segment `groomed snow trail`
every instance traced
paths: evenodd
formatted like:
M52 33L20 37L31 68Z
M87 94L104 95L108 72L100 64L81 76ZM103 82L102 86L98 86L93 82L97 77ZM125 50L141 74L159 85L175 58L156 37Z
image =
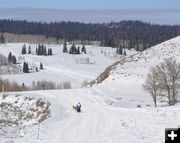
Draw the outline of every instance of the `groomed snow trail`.
M168 107L155 109L153 108L118 108L107 105L103 102L103 98L95 98L96 95L92 95L91 91L87 89L77 89L75 90L49 91L39 91L38 94L40 95L58 102L57 106L53 114L60 117L58 120L52 120L53 116L41 125L40 134L40 139L36 139L36 134L30 136L26 136L22 139L17 140L17 143L31 143L71 143L133 143L164 143L164 132L165 128L170 127L176 127L180 125L179 121L180 117L180 109L176 108ZM77 113L72 110L72 105L76 104L77 102L81 102L82 106L82 113ZM31 131L29 132L36 133L37 127L29 130ZM63 107L63 111L61 114L61 107Z

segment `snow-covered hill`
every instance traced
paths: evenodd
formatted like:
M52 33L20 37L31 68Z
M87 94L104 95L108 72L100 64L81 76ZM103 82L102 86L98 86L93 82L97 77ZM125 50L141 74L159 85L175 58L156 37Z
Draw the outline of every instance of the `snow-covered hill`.
M136 105L147 106L152 104L152 100L150 96L143 90L142 85L144 82L146 78L147 73L149 72L150 68L158 64L164 60L166 58L173 58L177 60L177 62L180 62L180 37L176 37L176 38L170 40L153 47L146 50L146 51L132 55L133 56L128 56L116 63L115 65L111 66L94 81L94 83L100 83L98 84L94 84L93 86L96 90L103 91L102 95L105 96L115 98L116 100L113 104L116 106L130 107L134 107L138 106ZM102 78L105 74L107 78Z
M179 104L175 106L167 106L155 108L151 106L152 100L150 96L141 88L149 69L160 62L165 58L170 57L176 58L180 62L180 37L178 37L158 45L149 49L146 51L128 56L125 58L121 57L121 61L116 63L112 69L108 69L110 74L103 81L88 88L83 88L64 90L57 90L37 91L14 93L6 93L12 96L19 94L23 97L33 97L40 98L51 103L50 107L51 111L51 116L45 121L40 124L40 133L38 139L38 125L30 124L24 124L20 127L5 127L6 131L5 135L0 133L0 143L54 143L133 143L164 143L164 136L165 128L175 128L179 126L180 113ZM32 78L47 78L56 81L60 80L64 76L69 79L72 79L73 83L80 85L80 80L88 78L92 79L97 75L108 65L112 64L117 59L113 59L106 53L101 55L101 49L89 46L90 53L87 55L97 63L95 64L87 65L78 64L74 61L78 58L86 57L86 55L76 56L71 56L58 52L62 51L58 45L55 49L56 56L48 57L40 57L33 55L26 55L25 59L39 64L42 60L46 69L38 73L14 75L7 75L2 78L28 81ZM6 54L13 49L13 53L18 55L21 49L21 45L16 44L15 48L10 44L0 48L0 51ZM81 102L82 106L82 113L76 113L71 107L79 102ZM115 52L110 49L110 56ZM138 104L143 108L136 108ZM109 49L103 48L103 50L109 50Z

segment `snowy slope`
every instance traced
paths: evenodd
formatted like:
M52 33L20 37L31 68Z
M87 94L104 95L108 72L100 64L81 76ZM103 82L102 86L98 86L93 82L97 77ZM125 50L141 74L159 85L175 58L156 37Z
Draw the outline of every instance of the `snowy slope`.
M31 55L25 54L27 55L21 55L21 51L23 43L12 43L10 44L1 44L0 47L0 53L1 53L7 57L10 51L11 53L17 57L18 62L22 62L25 61L32 65L39 67L40 63L42 62L45 69L45 70L42 71L37 73L35 72L28 74L24 74L10 75L12 76L6 75L2 76L3 78L18 81L21 85L24 81L24 83L29 86L32 85L33 80L34 81L41 80L46 80L56 82L71 81L74 88L81 87L82 81L86 80L90 81L97 77L98 74L103 71L106 67L114 62L119 58L115 56L115 49L108 47L106 47L86 46L87 54L74 55L70 55L62 52L63 50L63 46L61 45L46 45L47 49L52 47L53 56L41 56ZM28 52L28 46L31 45L32 53L35 53L35 51L37 44L26 44L26 49ZM89 64L82 64L80 63L81 59L87 59L85 58L89 58L90 62ZM68 49L69 49L71 45L68 45ZM79 46L82 47L82 45ZM103 53L100 52L103 51Z
M154 108L118 108L108 105L104 103L102 98L100 98L89 89L75 89L73 90L47 91L41 91L21 93L23 95L30 96L34 96L41 97L49 99L52 103L52 108L53 114L47 121L43 122L40 126L40 135L38 140L37 135L37 125L27 126L22 127L19 131L19 137L5 138L1 137L1 143L9 142L20 143L84 143L133 143L164 143L164 129L168 127L175 127L180 126L179 120L180 118L180 111L179 106L174 107ZM76 104L79 100L82 104L82 113L77 113L72 109L72 105Z
M180 37L178 37L158 45L146 51L129 56L125 60L124 64L116 66L116 68L111 72L110 76L101 83L97 84L90 88L82 88L66 90L56 90L40 91L22 92L18 93L22 96L42 98L48 100L51 104L50 108L52 112L51 117L49 118L40 125L40 133L39 138L37 138L38 126L33 124L23 125L12 130L11 136L1 136L0 143L10 143L8 142L18 143L97 143L164 143L164 136L165 128L175 128L180 126L180 105L159 107L157 108L149 107L152 103L151 98L141 87L150 68L160 62L165 58L169 57L173 57L180 61ZM78 65L74 66L77 56L72 56L70 57L62 53L58 54L61 50L58 45L55 49L57 49L56 55L49 57L42 57L26 55L26 59L39 64L41 60L45 63L46 70L36 73L4 76L4 78L29 81L26 80L36 79L49 76L48 78L54 81L62 79L62 74L72 80L75 84L80 85L79 81L88 78L90 76L94 77L102 71L108 64L112 64L115 60L103 55L97 54L97 48L95 48L90 57L96 61L96 65ZM21 45L19 45L19 51L17 51L18 44L13 49L13 45L9 44L10 45L1 46L0 51L6 54L11 50L14 49L14 54L19 54L21 49ZM82 105L82 113L76 113L71 107L80 101ZM143 108L133 108L140 104ZM11 127L6 127L7 131L11 130ZM111 55L116 51L110 51ZM66 58L68 62L64 63L64 62ZM17 93L8 93L13 95ZM60 55L64 58L59 58ZM99 53L102 51L98 49Z
M170 40L153 47L146 50L146 51L132 55L133 56L128 56L124 59L120 61L123 64L119 64L114 68L116 69L111 70L109 77L105 79L102 83L92 86L94 87L96 91L100 91L101 92L103 96L115 98L116 102L112 104L115 106L132 107L136 107L137 105L146 106L150 105L152 104L152 100L150 96L143 90L142 85L144 82L146 78L147 73L149 72L150 68L158 64L164 60L166 58L173 58L177 60L177 62L180 62L180 37L176 37L176 38Z

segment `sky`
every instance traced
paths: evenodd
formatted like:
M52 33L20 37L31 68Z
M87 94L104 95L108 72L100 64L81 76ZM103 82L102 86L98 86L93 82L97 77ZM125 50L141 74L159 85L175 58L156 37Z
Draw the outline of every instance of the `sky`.
M154 9L176 9L180 8L180 0L0 0L0 7L6 7L4 8L13 7L22 7L41 8L60 9L133 9L131 8L136 9L140 8L147 9L147 8Z
M142 20L148 22L163 24L180 24L180 0L0 0L0 19L6 18L23 19L49 22L52 21L61 21L63 20L68 21L91 22L105 22L127 20ZM43 15L48 15L48 17Z

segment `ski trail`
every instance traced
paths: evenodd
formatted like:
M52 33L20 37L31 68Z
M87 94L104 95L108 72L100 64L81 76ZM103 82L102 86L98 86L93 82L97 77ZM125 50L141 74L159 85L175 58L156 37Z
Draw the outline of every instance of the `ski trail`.
M91 73L81 71L77 71L70 69L65 69L64 67L61 69L59 69L51 67L47 67L47 69L53 72L62 73L60 74L65 74L67 76L71 77L75 79L81 80L85 78L86 79L94 79L95 77L96 76L92 76Z

